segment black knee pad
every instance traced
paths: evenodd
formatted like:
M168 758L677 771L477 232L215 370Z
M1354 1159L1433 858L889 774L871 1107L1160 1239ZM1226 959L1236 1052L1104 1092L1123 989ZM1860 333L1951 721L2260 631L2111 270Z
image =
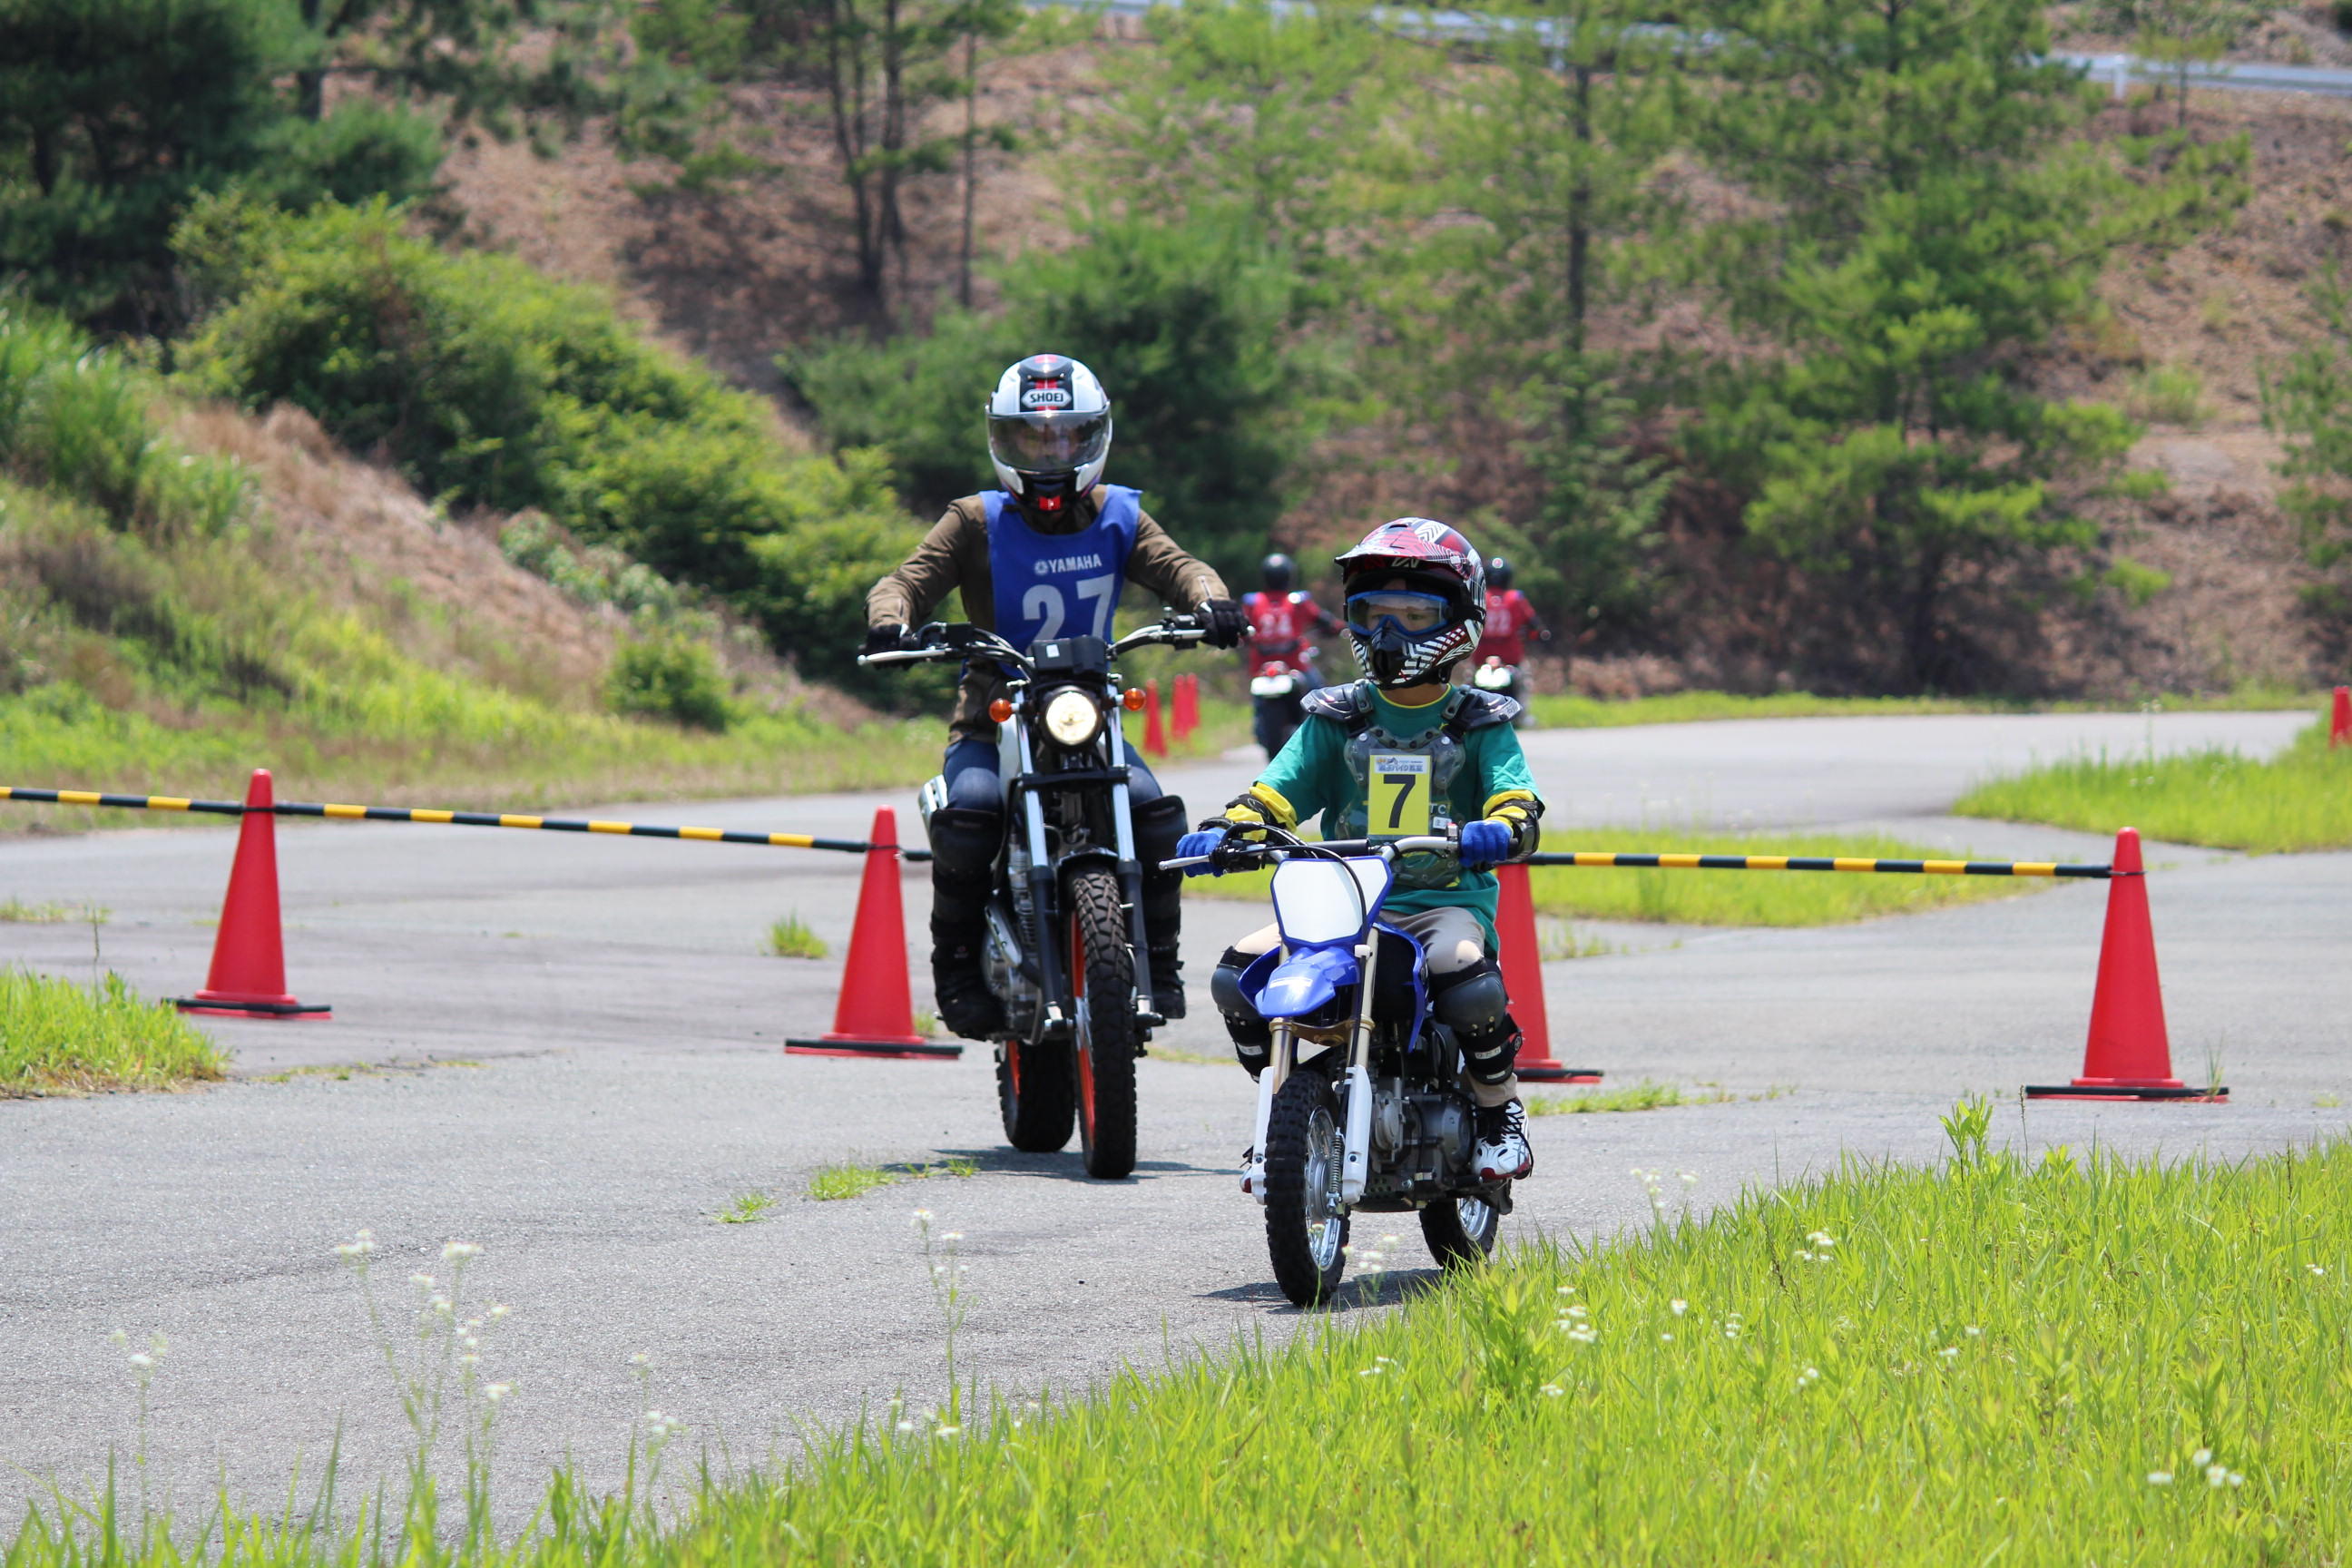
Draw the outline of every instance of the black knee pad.
M1228 948L1211 977L1212 997L1245 1066L1263 1065L1271 1038L1271 1026L1249 1003L1241 990L1241 974L1255 956Z
M1432 984L1433 1008L1437 1017L1465 1037L1490 1033L1508 1016L1508 996L1499 970L1492 959L1482 959L1478 963L1453 973L1434 977Z
M1160 861L1173 858L1175 846L1187 828L1185 805L1181 796L1166 795L1132 806L1130 815L1139 857L1149 872Z
M933 855L934 883L943 885L991 881L1005 821L1002 814L950 805L932 811L925 825Z

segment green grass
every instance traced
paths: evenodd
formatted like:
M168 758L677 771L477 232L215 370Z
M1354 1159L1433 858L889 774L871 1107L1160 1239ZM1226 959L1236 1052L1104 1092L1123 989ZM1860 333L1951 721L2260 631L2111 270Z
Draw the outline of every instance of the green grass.
M28 903L13 897L0 902L0 923L45 924L81 923L104 924L110 919L110 910L103 907L57 902Z
M1600 1089L1562 1096L1533 1097L1525 1100L1528 1114L1534 1116L1637 1111L1692 1105L1727 1103L1738 1098L1718 1089L1699 1092L1686 1091L1677 1085L1645 1079L1630 1086Z
M1712 926L1809 927L1833 924L2017 895L2050 887L2044 879L1950 876L1536 867L1530 873L1533 897L1540 916ZM1881 835L1734 835L1656 828L1580 829L1572 842L1557 833L1547 837L1546 850L1646 851L1891 858L1956 858L1963 852L1919 845ZM1213 899L1266 900L1267 872L1254 872L1188 881L1187 893ZM1595 949L1570 938L1565 956L1590 956Z
M977 1173L977 1163L967 1158L954 1157L936 1163L899 1163L875 1166L847 1161L821 1166L811 1174L805 1195L815 1201L837 1201L858 1197L884 1186L940 1176L967 1179Z
M118 1089L166 1089L225 1077L227 1058L168 1005L147 1002L111 973L97 987L15 969L0 971L0 1099Z
M1635 699L1604 700L1569 694L1537 695L1532 703L1537 721L1545 727L1579 728L1771 718L1896 716L1998 712L2110 710L2135 705L2128 700L2031 702L1993 698L1895 697L1839 697L1794 692L1753 696L1714 691L1696 690ZM2251 683L2225 695L2162 697L2162 706L2170 710L2284 709L2307 707L2315 700L2308 691Z
M497 1563L645 1565L1358 1563L1375 1542L1400 1563L2255 1563L2340 1562L2352 1544L2352 1147L2342 1143L2228 1165L2084 1161L2053 1148L2031 1163L1983 1148L1989 1103L1955 1112L1957 1157L1936 1171L1848 1164L1817 1183L1744 1195L1702 1221L1669 1215L1615 1241L1523 1249L1495 1268L1406 1293L1402 1313L1311 1318L1296 1336L1120 1372L1055 1409L968 1391L960 1407L895 1431L887 1421L816 1436L791 1469L705 1479L674 1523L620 1502L598 1508L560 1481L530 1539L483 1554ZM313 1534L291 1522L225 1521L214 1561L283 1568L447 1559L360 1528ZM11 1568L186 1561L92 1512L59 1540L46 1524L18 1536Z
M776 1201L772 1194L763 1191L751 1190L736 1194L726 1207L712 1217L719 1224L744 1225L758 1223L769 1217Z
M2352 847L2352 749L2328 750L2324 721L2303 731L2289 749L2272 762L2254 761L2222 747L2157 759L2095 753L2081 755L1981 784L1969 791L1953 808L1960 815L2042 822L2103 833L2131 826L2151 839L2266 852L2327 849Z
M774 921L767 932L766 950L771 955L786 958L822 959L827 954L827 946L795 911Z

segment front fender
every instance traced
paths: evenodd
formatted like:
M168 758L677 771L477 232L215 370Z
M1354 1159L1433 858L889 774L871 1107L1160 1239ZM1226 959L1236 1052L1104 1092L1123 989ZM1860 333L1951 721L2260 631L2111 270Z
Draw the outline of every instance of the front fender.
M1253 963L1243 975L1243 993L1260 1015L1268 1019L1306 1016L1330 1003L1341 987L1354 984L1360 976L1360 960L1344 946L1309 948L1283 960L1277 948Z

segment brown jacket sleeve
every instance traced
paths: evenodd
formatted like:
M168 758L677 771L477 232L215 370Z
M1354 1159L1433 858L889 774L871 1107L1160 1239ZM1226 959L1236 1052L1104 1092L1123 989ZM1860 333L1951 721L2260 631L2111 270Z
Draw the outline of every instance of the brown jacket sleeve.
M952 503L902 566L881 579L869 592L866 605L869 627L896 624L912 626L925 624L952 593L963 588L967 616L983 626L993 625L986 578L986 541L983 517L968 514L968 499Z
M1139 513L1135 542L1127 566L1129 580L1181 611L1192 611L1208 600L1230 598L1230 593L1220 576L1210 566L1183 551L1149 513Z

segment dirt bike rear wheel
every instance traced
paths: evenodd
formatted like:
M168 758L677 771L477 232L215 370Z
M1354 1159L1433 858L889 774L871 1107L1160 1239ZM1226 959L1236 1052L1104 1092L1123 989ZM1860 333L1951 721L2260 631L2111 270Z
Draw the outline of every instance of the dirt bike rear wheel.
M995 1068L1002 1121L1007 1141L1017 1150L1028 1152L1052 1152L1063 1149L1070 1140L1075 1125L1075 1086L1068 1048L1010 1040L1001 1046Z
M1268 1250L1277 1283L1288 1300L1301 1308L1319 1304L1337 1290L1345 1268L1349 1218L1338 1205L1345 1152L1337 1098L1328 1078L1311 1068L1294 1072L1276 1094L1269 1117L1265 1154L1265 1224Z
M1418 1215L1424 1239L1436 1261L1445 1268L1465 1268L1482 1263L1492 1254L1499 1229L1500 1213L1480 1198L1444 1199L1423 1208Z
M1134 953L1115 874L1108 868L1091 866L1071 875L1067 887L1068 953L1076 1037L1076 1079L1077 1119L1086 1170L1097 1179L1119 1180L1131 1174L1136 1158L1136 1044Z

